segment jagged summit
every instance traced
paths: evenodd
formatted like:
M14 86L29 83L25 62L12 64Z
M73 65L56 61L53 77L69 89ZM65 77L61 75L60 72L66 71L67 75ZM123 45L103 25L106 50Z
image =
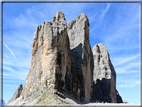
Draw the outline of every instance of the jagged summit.
M53 17L55 20L55 22L62 21L66 21L65 18L64 13L61 11L57 11L56 16L57 17ZM54 22L53 20L52 22Z
M116 88L116 74L114 68L112 64L107 50L103 44L99 44L94 46L93 51L91 49L89 37L89 20L85 14L83 13L78 16L76 20L75 19L68 23L68 27L66 21L65 16L62 11L57 11L56 16L52 18L52 22L43 22L43 25L38 25L35 32L32 45L31 58L31 63L29 73L25 81L25 84L22 88L22 84L17 90L14 95L9 101L7 105L17 104L21 105L50 104L75 104L93 102L97 101L102 102L102 101L112 103L122 103L122 100Z

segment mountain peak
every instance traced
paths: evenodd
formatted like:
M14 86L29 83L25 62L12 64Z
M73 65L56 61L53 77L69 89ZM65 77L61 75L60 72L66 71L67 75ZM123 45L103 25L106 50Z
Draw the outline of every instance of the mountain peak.
M117 102L121 103L121 97L118 93L116 89L116 74L114 68L112 64L107 50L105 46L101 43L94 46L93 51L91 49L89 37L89 20L85 14L83 13L78 16L76 20L72 20L67 26L64 13L61 11L57 11L56 16L52 18L52 22L43 22L43 25L38 25L35 31L32 45L31 58L31 64L28 76L26 77L24 88L21 84L16 91L11 100L10 99L7 105L17 104L20 105L27 105L32 104L30 105L41 104L77 104L100 101L101 102L117 103Z

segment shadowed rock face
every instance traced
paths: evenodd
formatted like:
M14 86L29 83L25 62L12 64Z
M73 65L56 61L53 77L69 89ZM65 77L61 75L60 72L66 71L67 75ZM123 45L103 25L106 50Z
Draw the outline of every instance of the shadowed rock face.
M116 95L117 103L125 103L122 99L118 91L116 89ZM127 103L128 103L128 102L127 101Z
M72 102L67 100L68 97L77 103L89 102L94 101L114 102L121 103L122 101L121 97L116 90L116 74L112 64L111 63L107 50L103 44L95 45L93 49L93 54L92 52L89 39L89 21L86 15L83 13L78 16L76 20L72 20L67 26L64 14L60 11L57 11L56 16L52 18L52 22L43 22L43 25L38 25L35 32L32 45L31 58L31 63L29 73L25 81L24 88L21 84L13 96L9 101L8 104L20 104L18 105L27 104L58 104L62 103L63 104L68 104Z

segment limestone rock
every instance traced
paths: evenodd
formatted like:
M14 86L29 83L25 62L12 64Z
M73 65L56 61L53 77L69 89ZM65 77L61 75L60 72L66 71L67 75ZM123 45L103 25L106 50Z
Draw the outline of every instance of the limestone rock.
M21 83L18 88L11 99L8 101L8 103L13 101L19 97L23 89L23 87Z
M92 79L93 64L92 53L89 38L89 21L87 17L84 13L81 13L77 18L77 20L72 20L68 25L68 33L70 44L71 54L73 58L75 61L77 77L79 84L80 94L81 100L84 97L86 100L91 101L92 90L93 78Z
M92 102L100 101L109 102L114 102L121 103L122 99L116 89L116 74L113 66L111 63L107 50L103 44L95 45L93 49L93 54L92 52L89 39L89 21L86 15L83 13L78 16L76 20L72 20L67 26L66 20L64 15L62 11L57 11L56 16L52 18L52 22L45 22L44 21L42 25L38 25L35 31L32 45L30 69L23 88L21 84L13 96L9 101L7 105L14 105L12 104L21 105L25 105L48 104L76 104Z
M93 80L94 84L93 89L96 100L97 98L100 101L107 102L112 103L110 102L114 103L121 102L121 100L117 101L118 99L116 88L116 73L114 68L112 64L110 59L109 54L105 46L101 43L100 44L96 44L93 48L94 63Z
M43 25L38 25L35 32L33 41L32 45L31 58L31 63L29 73L25 81L25 83L22 94L21 95L23 100L25 101L28 99L30 99L41 95L49 90L51 90L52 95L53 94L62 93L66 92L72 94L75 96L77 95L78 87L77 77L75 69L75 63L71 58L70 45L68 36L67 31L67 26L65 18L63 12L59 11L57 11L56 17L53 17L52 22L43 22ZM64 95L58 94L59 96L63 96Z
M56 15L57 16L53 18L52 22L44 22L42 26L40 24L37 28L35 32L32 48L31 65L30 69L29 74L25 82L24 91L24 98L34 95L38 93L39 94L42 92L46 91L47 89L52 88L59 89L60 91L66 89L70 91L71 93L72 89L72 78L73 78L71 70L71 61L69 41L67 33L67 26L65 18L63 12L59 11L58 11ZM68 84L66 83L69 82Z

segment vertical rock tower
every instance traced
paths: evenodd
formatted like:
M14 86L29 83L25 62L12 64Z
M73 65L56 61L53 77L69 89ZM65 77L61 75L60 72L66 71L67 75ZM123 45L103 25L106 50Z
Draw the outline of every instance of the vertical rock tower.
M35 32L33 41L32 45L31 58L31 63L29 73L25 81L24 88L21 84L12 98L9 101L7 105L14 104L24 105L24 104L28 105L41 104L71 104L91 102L101 101L112 103L110 102L118 103L122 103L121 97L116 89L116 74L114 68L112 64L107 50L103 44L95 45L92 52L89 39L89 21L86 15L83 13L78 16L76 20L73 20L67 25L63 12L57 10L56 16L52 18L52 22L43 22L43 25L38 25Z
M53 17L52 22L43 22L43 23L42 27L41 25L37 26L34 36L33 45L32 43L31 61L31 65L29 73L27 78L26 79L24 89L24 99L25 99L30 96L33 95L38 92L44 92L50 88L56 89L59 91L65 90L65 89L71 92L72 90L72 84L71 86L72 80L72 76L71 74L75 72L73 70L71 73L71 62L70 49L70 45L67 32L67 26L65 18L63 12L59 11L58 11L56 15L56 17ZM70 83L67 84L68 80Z
M84 13L81 13L77 18L77 20L72 20L68 25L68 34L70 42L70 44L71 54L75 61L77 77L81 94L81 100L84 96L88 101L91 101L92 89L93 79L92 74L93 76L93 61L91 48L89 38L89 21L87 17Z
M110 58L107 50L105 46L101 43L97 45L97 43L93 48L94 65L93 77L94 85L95 85L94 87L96 98L101 101L110 102L110 103L112 102L116 103L117 102L116 99L116 74L113 66L110 60Z

